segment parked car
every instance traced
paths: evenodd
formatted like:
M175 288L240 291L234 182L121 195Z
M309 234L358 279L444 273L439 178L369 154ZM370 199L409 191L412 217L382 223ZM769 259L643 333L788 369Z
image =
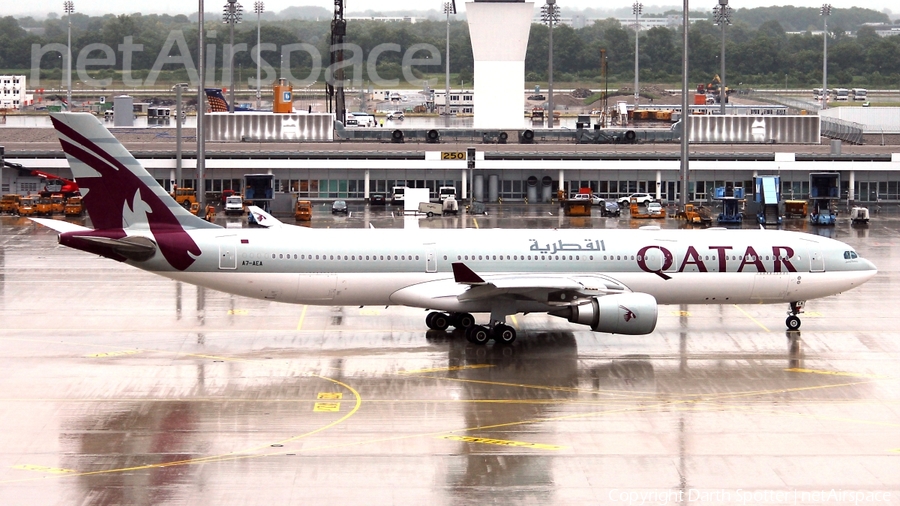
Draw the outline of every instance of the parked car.
M387 113L386 119L391 120L403 120L404 118L404 113L401 111L392 111Z
M610 216L619 217L621 214L621 209L617 202L610 200L605 201L599 206L601 211L601 216Z
M342 200L336 200L332 205L332 214L337 214L341 213L344 214L348 214L348 208L346 202Z
M545 96L541 94L533 94L528 97L528 100L541 101L547 100Z
M593 194L591 195L592 205L596 206L600 206L604 203L604 199L603 199L597 194Z
M658 202L651 202L647 204L647 208L648 214L652 216L655 215L659 215L663 212L661 204Z
M377 205L382 206L386 205L386 196L382 193L375 193L371 194L369 202L370 202L370 205Z
M590 200L593 205L594 202L592 196L593 195L582 193L578 193L572 195L569 200L575 201Z
M655 200L650 194L646 193L634 193L634 194L618 199L619 205L623 207L630 205L631 199L635 198L640 205L646 205Z

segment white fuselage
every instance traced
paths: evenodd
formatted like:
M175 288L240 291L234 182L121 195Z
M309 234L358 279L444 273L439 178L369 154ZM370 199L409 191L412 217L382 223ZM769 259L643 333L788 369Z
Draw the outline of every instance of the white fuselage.
M490 311L484 302L460 302L459 297L469 286L455 282L451 264L459 262L486 279L493 275L574 281L588 288L601 285L607 289L645 293L654 296L660 304L777 303L811 299L835 294L862 284L876 273L874 266L838 241L802 233L750 230L437 230L311 229L286 227L277 229L195 230L190 233L203 252L195 264L184 272L135 264L164 276L234 294L289 303L328 305L404 305L452 311ZM523 303L519 311L540 311L550 307L533 302Z

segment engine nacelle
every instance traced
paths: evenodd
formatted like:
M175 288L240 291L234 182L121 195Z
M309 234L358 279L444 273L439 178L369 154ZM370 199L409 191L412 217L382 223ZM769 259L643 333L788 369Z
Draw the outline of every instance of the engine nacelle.
M656 300L652 295L641 293L624 293L593 298L589 303L576 306L572 306L548 313L554 316L567 318L569 322L590 326L594 331L615 334L638 335L646 335L654 331L658 318L658 305Z

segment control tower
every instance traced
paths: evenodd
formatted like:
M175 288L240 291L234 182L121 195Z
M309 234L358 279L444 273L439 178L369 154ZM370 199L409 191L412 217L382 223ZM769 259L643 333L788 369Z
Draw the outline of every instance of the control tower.
M521 129L524 125L523 93L525 88L525 59L535 3L522 0L475 0L466 4L466 12L474 56L474 129Z

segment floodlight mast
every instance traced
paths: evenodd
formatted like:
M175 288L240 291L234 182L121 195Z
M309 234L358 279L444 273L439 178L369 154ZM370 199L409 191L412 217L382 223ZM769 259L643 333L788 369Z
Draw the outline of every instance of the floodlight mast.
M334 75L326 75L326 84L327 106L328 112L333 113L337 121L346 122L346 107L344 93L343 44L346 33L346 22L344 18L345 0L334 0L334 14L331 26L331 46L330 50L331 60L331 67L334 71Z
M256 93L256 107L258 111L261 107L261 58L260 54L261 50L261 15L264 11L264 2L260 1L256 1L254 4L254 9L258 19L257 36L257 58Z
M823 77L822 100L822 110L827 109L828 88L827 87L827 42L828 38L827 21L828 16L830 16L832 12L832 4L823 4L820 10L820 14L823 18Z
M224 7L223 18L223 23L230 25L230 45L228 66L229 70L229 84L230 88L229 99L229 104L228 108L230 113L234 113L235 101L234 78L233 74L234 52L234 25L242 22L243 8L236 0L228 0Z
M642 14L643 4L636 1L633 5L633 12L635 16L635 71L634 94L634 107L637 108L639 101L639 38L641 27L639 17Z
M449 107L450 95L450 14L457 14L455 0L452 0L444 3L444 12L447 18L446 29L445 66L445 91L444 108L443 113L445 117L445 123L449 128L450 120L450 111Z
M67 75L66 79L67 83L67 102L66 104L67 110L71 111L72 103L72 83L71 79L72 69L71 31L72 25L71 20L71 16L74 12L74 3L70 0L66 0L64 3L64 11L67 16L68 32L67 55Z
M720 89L719 96L721 107L721 114L726 115L726 106L727 96L725 72L725 27L731 23L731 18L732 10L728 5L728 0L719 0L719 5L714 10L715 22L720 25L722 34L721 41L721 54Z
M554 116L553 87L553 24L559 22L559 8L555 0L546 0L546 4L542 8L542 21L548 24L549 30L549 45L548 68L548 128L553 128Z

